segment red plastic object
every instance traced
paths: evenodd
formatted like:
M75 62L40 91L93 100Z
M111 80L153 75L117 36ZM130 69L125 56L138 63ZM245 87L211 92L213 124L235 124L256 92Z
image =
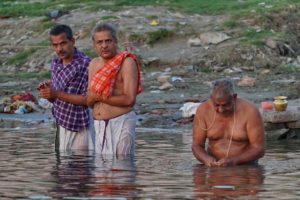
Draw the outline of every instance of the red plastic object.
M273 102L271 101L264 101L262 102L261 103L261 108L264 110L273 110Z

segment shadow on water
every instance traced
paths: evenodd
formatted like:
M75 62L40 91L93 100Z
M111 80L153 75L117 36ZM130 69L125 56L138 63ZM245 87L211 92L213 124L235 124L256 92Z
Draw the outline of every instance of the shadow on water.
M219 167L213 168L207 168L196 161L191 152L191 130L178 131L155 129L140 129L137 134L136 141L136 153L134 157L119 157L103 156L89 152L54 152L54 131L50 125L40 124L25 126L18 124L0 126L0 200L23 199L111 199L299 199L300 195L298 188L300 181L300 152L298 140L275 141L268 141L266 156L259 160L259 165L250 165L223 168Z

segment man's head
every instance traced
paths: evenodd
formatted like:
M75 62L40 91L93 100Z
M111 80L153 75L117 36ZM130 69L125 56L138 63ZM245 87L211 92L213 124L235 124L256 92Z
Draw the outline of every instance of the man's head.
M237 95L234 90L234 86L232 82L230 80L226 79L219 79L221 80L217 80L213 83L213 87L211 92L210 97L215 108L216 112L225 115L229 115L233 113L234 111L235 103L237 96Z
M72 60L74 51L75 39L73 38L73 34L71 29L69 26L65 25L56 25L51 29L49 35L50 35L50 39L49 37L52 47L52 48L56 53L61 60L62 58L62 60L64 64L68 64Z
M104 24L95 25L97 26L93 29L92 36L93 44L97 54L105 60L109 60L117 54L118 45L117 47L117 40L116 31L115 27L111 24L103 23Z

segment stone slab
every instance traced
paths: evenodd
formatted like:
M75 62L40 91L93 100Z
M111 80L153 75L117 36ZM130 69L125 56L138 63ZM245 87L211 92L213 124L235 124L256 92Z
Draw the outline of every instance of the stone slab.
M272 110L264 110L260 109L260 114L261 112L262 116L264 122L275 123L280 123L293 122L300 121L300 107L298 106L288 106L287 110L285 111L279 112Z
M286 127L289 128L296 129L300 129L300 119L299 121L291 122L286 123Z
M286 127L285 123L273 123L265 122L264 125L265 131L270 131L274 130L285 129Z

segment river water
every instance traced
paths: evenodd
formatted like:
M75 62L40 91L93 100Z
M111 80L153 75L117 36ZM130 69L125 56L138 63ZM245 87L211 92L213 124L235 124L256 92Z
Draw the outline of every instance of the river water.
M48 124L33 125L11 124L0 127L0 200L13 199L108 199L230 199L300 199L300 192L299 188L300 182L300 140L267 141L267 149L265 157L260 160L259 165L255 166L248 165L223 168L208 168L199 164L194 158L190 149L192 139L190 130L178 130L146 129L138 128L136 142L136 155L131 158L102 157L91 152L54 152L54 129Z

